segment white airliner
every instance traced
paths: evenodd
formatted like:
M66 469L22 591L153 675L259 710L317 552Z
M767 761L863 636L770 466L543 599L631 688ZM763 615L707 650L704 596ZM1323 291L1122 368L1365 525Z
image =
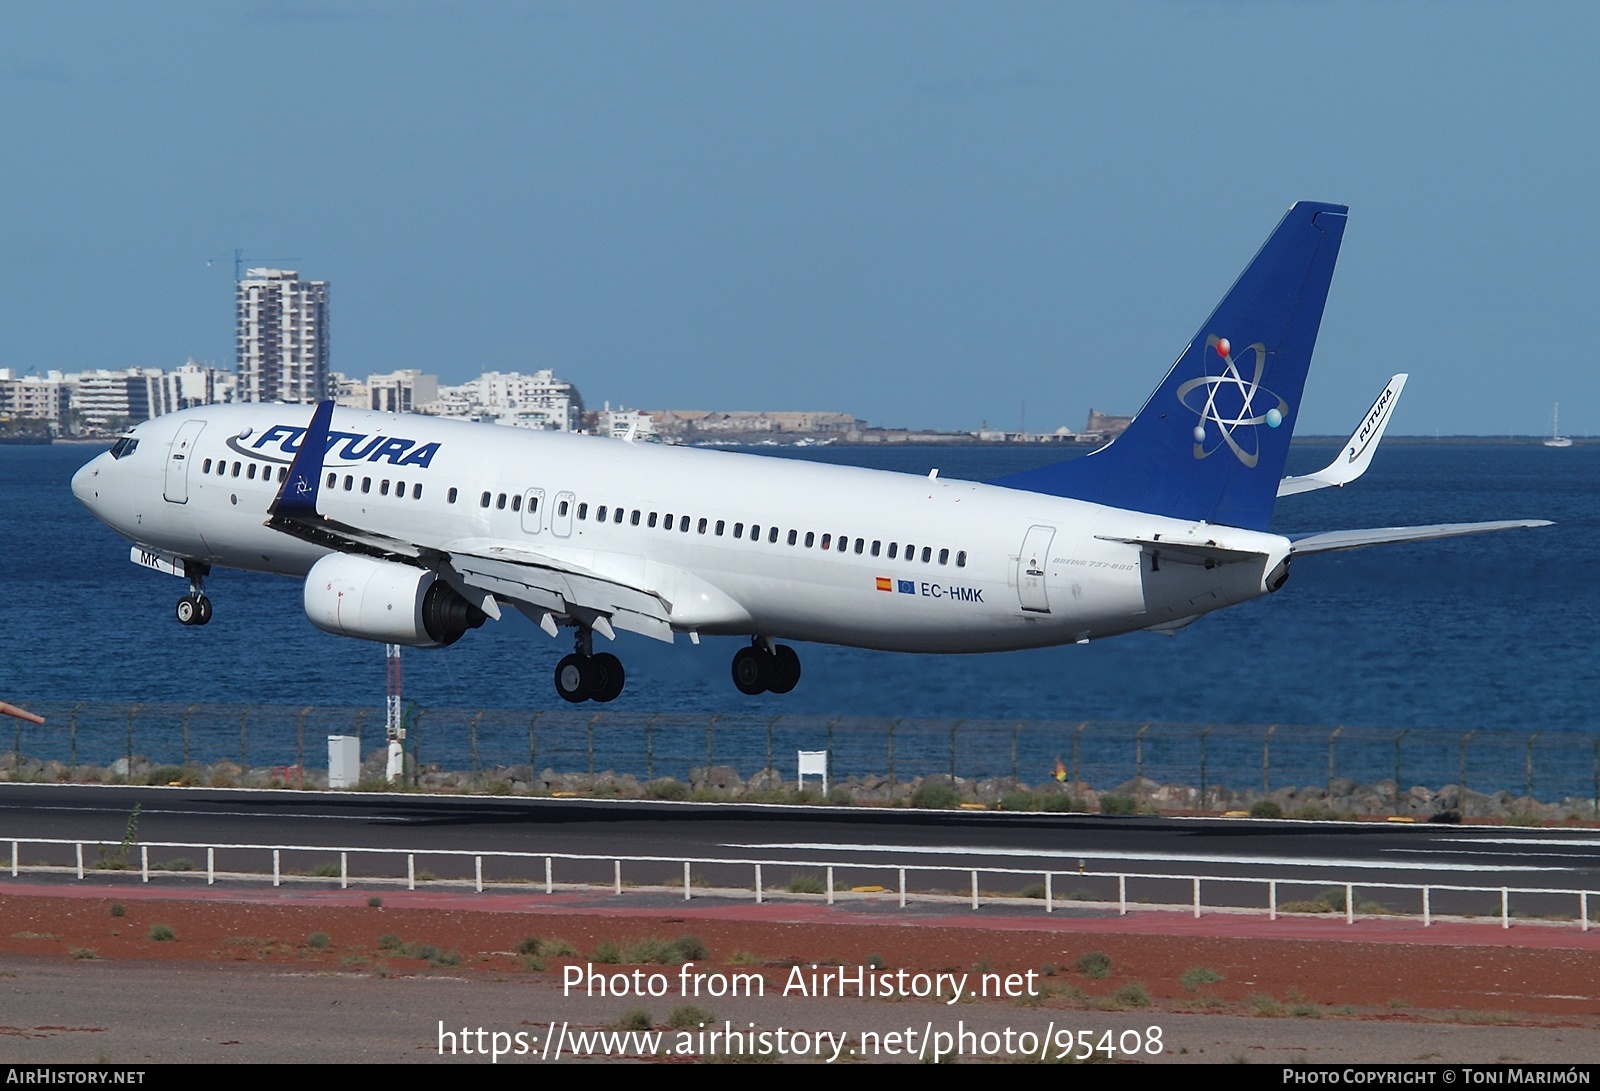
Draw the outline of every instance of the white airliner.
M680 633L749 635L732 662L733 681L743 693L788 692L801 677L798 655L777 638L911 652L983 652L1077 643L1139 630L1173 631L1212 611L1279 590L1298 554L1545 524L1534 520L1337 531L1290 539L1267 529L1276 496L1351 482L1367 468L1406 378L1395 375L1334 463L1314 475L1281 476L1346 217L1345 207L1302 202L1292 208L1120 438L1092 455L983 483L349 409L275 404L197 407L140 424L74 475L73 492L98 518L134 542L133 561L188 579L191 590L176 606L180 623L205 625L213 611L202 582L213 565L305 576L304 607L313 625L336 634L420 647L442 647L514 607L555 637L564 625L575 630L575 650L557 665L554 685L566 701L612 701L623 689L624 669L614 654L593 652L593 636L625 630L670 642Z

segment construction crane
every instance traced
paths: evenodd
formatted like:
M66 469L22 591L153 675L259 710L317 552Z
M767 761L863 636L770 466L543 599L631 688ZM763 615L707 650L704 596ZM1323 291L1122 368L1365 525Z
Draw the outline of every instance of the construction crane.
M232 258L236 282L242 280L245 263L245 252L243 248L235 248ZM270 257L250 259L256 262L295 262L301 260L297 257ZM220 257L207 260L207 267L213 267L228 260Z

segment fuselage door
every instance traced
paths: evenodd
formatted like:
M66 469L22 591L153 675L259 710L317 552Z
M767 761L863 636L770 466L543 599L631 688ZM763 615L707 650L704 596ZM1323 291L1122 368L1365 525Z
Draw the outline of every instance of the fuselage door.
M530 489L525 492L522 519L522 525L525 533L536 534L541 532L545 517L545 491L541 489Z
M186 503L188 498L188 475L197 438L206 425L202 420L191 420L184 423L171 442L165 470L164 496L167 501L180 504Z
M1017 583L1020 606L1025 612L1050 613L1046 581L1049 551L1055 531L1053 527L1033 526L1027 533L1018 560Z
M551 529L556 536L564 538L570 536L573 524L575 500L575 493L564 491L556 494L554 498L550 521Z

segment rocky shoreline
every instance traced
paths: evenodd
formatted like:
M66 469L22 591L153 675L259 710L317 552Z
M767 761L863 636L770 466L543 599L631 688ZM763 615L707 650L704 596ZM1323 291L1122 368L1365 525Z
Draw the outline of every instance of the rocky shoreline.
M691 768L688 782L667 777L644 780L631 773L537 771L530 765L497 766L473 772L423 765L398 789L383 779L385 752L373 751L364 762L358 791L414 791L459 794L676 800L715 802L800 803L857 806L1125 814L1210 814L1316 820L1386 819L1441 822L1472 820L1526 825L1596 823L1595 800L1573 797L1550 801L1506 792L1481 793L1452 785L1400 789L1392 779L1363 785L1340 777L1325 785L1281 788L1269 793L1208 784L1203 801L1196 786L1133 779L1103 790L1049 779L1028 783L1001 777L976 780L939 774L900 780L886 776L852 776L833 782L825 796L816 777L804 789L770 769L745 778L729 765ZM179 766L157 764L139 756L102 765L66 763L0 754L0 782L92 783L232 788L328 790L326 771L280 766L243 768L230 761Z

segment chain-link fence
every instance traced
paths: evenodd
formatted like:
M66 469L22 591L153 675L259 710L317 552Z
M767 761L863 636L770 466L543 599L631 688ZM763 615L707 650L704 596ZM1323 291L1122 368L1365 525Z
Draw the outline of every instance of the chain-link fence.
M729 765L743 778L769 768L792 780L797 750L827 750L834 780L857 776L906 781L935 774L1039 783L1056 774L1103 792L1138 776L1159 783L1269 793L1275 789L1391 780L1400 787L1452 785L1548 800L1587 799L1600 814L1600 734L1504 730L1492 726L1430 729L1109 721L954 720L784 715L657 715L574 708L529 710L410 707L406 710L407 750L415 763L477 773L504 766L688 780L691 768ZM384 709L375 707L78 702L31 704L48 722L0 721L0 753L75 765L109 765L121 758L175 765L229 761L244 767L326 768L328 735L358 735L369 752L384 743Z

